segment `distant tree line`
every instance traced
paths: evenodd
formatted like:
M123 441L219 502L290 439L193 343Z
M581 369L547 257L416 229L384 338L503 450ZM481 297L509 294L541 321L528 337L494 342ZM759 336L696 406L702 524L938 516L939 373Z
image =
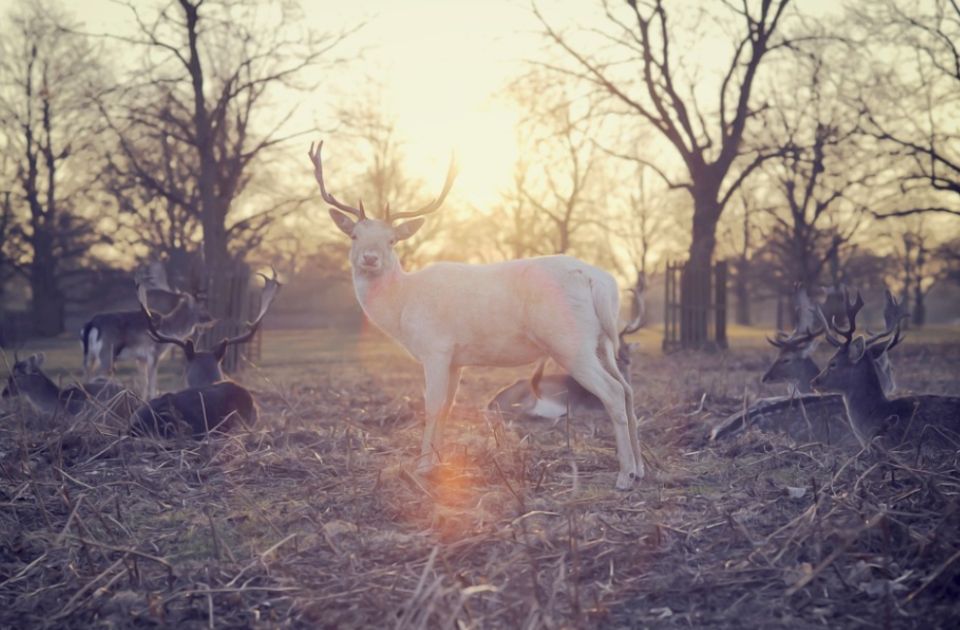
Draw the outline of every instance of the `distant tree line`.
M653 274L667 259L687 258L693 266L729 258L736 320L749 324L754 300L789 295L795 281L812 286L891 286L923 324L926 296L940 282L960 282L960 128L957 95L960 91L960 9L951 0L874 0L834 9L830 17L808 15L790 0L708 3L681 9L660 0L598 2L590 24L567 24L546 5L535 3L532 17L549 44L503 91L502 97L522 113L514 175L491 208L471 208L451 198L450 208L432 217L431 239L406 241L399 252L409 266L440 258L482 261L566 252L615 270L626 280L638 268ZM12 300L12 287L25 287L31 325L39 335L62 333L67 307L81 305L105 282L142 259L202 260L202 272L185 284L203 284L215 316L229 316L217 290L238 264L279 260L291 274L306 270L339 278L346 266L345 244L319 225L310 180L290 187L285 174L304 169L303 146L319 126L346 138L330 161L340 188L362 197L374 210L416 203L433 191L407 170L405 137L381 102L375 78L341 89L324 80L324 93L335 106L306 126L296 114L319 84L347 61L339 56L344 44L365 37L358 25L333 24L326 33L310 29L297 3L235 0L118 3L130 27L118 33L94 33L56 0L15 4L0 30L0 319Z

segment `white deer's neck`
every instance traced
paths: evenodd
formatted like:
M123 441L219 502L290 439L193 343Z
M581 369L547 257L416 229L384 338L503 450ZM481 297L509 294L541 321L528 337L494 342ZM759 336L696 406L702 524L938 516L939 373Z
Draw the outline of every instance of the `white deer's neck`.
M379 328L388 334L396 338L400 335L400 320L405 300L405 287L407 275L399 264L395 264L378 276L372 277L358 272L354 269L353 278L354 286L358 301L367 317Z

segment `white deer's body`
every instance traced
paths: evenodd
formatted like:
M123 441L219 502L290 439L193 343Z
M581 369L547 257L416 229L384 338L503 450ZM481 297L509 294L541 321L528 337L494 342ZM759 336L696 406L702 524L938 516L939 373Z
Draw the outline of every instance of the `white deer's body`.
M619 292L611 275L572 257L554 256L482 265L440 262L413 273L404 272L393 249L396 242L410 237L423 225L423 218L393 225L390 220L420 216L438 209L456 176L452 162L441 197L418 211L402 213L380 220L368 218L363 209L343 205L325 190L319 149L310 152L321 193L327 203L356 217L356 222L342 212L330 210L336 226L353 240L350 255L355 289L359 302L370 320L404 347L424 367L426 422L421 448L419 470L426 473L441 455L438 425L442 425L452 407L463 366L517 366L550 356L584 387L602 401L613 423L620 469L615 486L624 489L643 474L631 388L617 368Z
M437 263L417 272L407 273L398 266L373 279L355 271L354 282L358 300L370 320L396 340L419 362L440 355L448 358L452 366L511 366L528 364L550 354L551 347L565 359L555 358L563 365L573 362L587 338L595 351L597 336L606 331L616 339L615 316L619 309L618 288L609 274L571 257L550 256L483 265ZM614 330L602 331L602 323L613 320ZM599 306L603 311L603 320L595 312Z

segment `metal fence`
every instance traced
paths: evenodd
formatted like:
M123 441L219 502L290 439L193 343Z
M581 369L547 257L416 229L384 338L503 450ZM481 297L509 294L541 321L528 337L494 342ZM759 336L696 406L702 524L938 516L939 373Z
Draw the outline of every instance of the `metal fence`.
M663 351L670 352L681 349L724 349L728 347L726 331L727 291L727 262L721 261L708 268L695 267L685 262L668 262L665 275L664 326Z

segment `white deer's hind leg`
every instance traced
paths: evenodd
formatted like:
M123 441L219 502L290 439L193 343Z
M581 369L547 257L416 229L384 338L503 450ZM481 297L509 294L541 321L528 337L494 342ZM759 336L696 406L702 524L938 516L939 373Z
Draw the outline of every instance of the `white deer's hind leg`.
M607 371L592 351L582 354L580 359L571 365L565 366L577 382L601 400L613 424L620 469L617 477L616 488L622 490L629 489L637 476L642 474L642 468L639 468L632 444L629 427L630 423L626 407L626 392L621 382Z
M439 459L442 428L454 400L460 377L460 370L451 366L448 358L424 363L425 387L425 405L426 419L421 448L421 454L417 469L418 473L428 473Z
M627 367L628 375L623 375L617 367L612 345L606 344L605 349L605 357L604 364L608 373L617 378L624 390L625 409L627 416L627 425L629 433L631 446L636 464L634 475L637 480L642 479L645 475L645 468L639 442L638 425L634 404L634 394L629 377L629 363Z

